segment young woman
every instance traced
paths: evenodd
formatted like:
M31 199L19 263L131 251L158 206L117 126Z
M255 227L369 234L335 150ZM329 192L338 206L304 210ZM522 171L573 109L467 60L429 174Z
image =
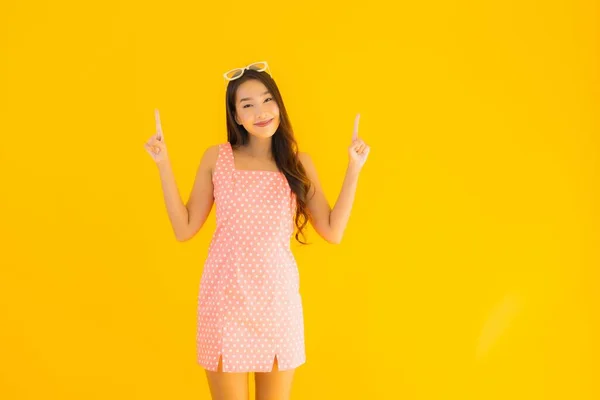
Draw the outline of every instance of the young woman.
M359 176L370 150L363 140L358 137L358 114L348 149L349 161L340 194L332 210L322 191L315 167L309 155L299 151L281 94L265 61L227 72L226 107L227 141L207 148L202 156L188 202L183 203L176 185L163 136L159 116L156 112L157 131L144 146L158 166L167 211L176 239L183 242L191 238L201 229L215 203L216 207L216 229L210 244L201 279L198 303L197 355L199 363L205 370L213 399L248 399L248 373L254 372L257 399L289 399L294 370L305 362L304 327L298 268L290 248L292 238L303 244L304 228L310 222L320 236L330 243L340 243L350 215Z

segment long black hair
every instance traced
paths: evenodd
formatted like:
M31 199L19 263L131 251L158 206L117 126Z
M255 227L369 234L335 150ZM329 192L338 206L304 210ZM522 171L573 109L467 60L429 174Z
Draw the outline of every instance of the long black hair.
M226 93L226 117L228 141L234 148L249 143L249 134L243 126L237 124L235 119L236 111L235 102L238 87L247 80L255 79L263 83L271 94L279 109L280 115L280 124L272 138L272 151L277 167L285 176L292 191L296 198L296 213L294 219L297 230L295 237L300 244L308 244L299 238L300 234L305 237L304 229L308 223L310 217L307 205L307 197L311 183L298 156L298 146L294 136L293 129L280 92L275 82L267 72L260 72L253 70L245 70L242 77L229 82Z

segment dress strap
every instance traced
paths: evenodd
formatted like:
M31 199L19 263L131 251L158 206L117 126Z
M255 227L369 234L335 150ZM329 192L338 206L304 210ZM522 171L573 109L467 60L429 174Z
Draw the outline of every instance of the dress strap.
M235 169L234 164L233 154L231 145L228 141L219 145L219 151L217 159L216 168L218 170L223 174L227 175L231 175Z
M218 145L218 153L214 172L212 177L212 181L214 185L214 192L215 198L221 199L224 194L231 190L232 185L234 181L234 167L230 144L227 142Z

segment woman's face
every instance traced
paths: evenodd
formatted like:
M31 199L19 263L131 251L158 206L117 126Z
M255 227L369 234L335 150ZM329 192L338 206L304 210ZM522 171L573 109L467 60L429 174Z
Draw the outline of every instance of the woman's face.
M276 131L279 125L279 109L274 98L263 83L255 79L251 79L239 85L236 95L236 114L235 119L238 124L243 125L246 130L252 135L263 138L271 137ZM262 123L272 121L268 124L261 127Z

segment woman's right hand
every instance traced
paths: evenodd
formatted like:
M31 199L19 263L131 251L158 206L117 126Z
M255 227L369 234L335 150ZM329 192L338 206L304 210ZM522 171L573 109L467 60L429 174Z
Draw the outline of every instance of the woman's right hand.
M149 139L144 145L146 150L157 164L161 163L168 160L168 154L163 135L159 112L156 108L155 110L156 132L153 136L152 135Z

